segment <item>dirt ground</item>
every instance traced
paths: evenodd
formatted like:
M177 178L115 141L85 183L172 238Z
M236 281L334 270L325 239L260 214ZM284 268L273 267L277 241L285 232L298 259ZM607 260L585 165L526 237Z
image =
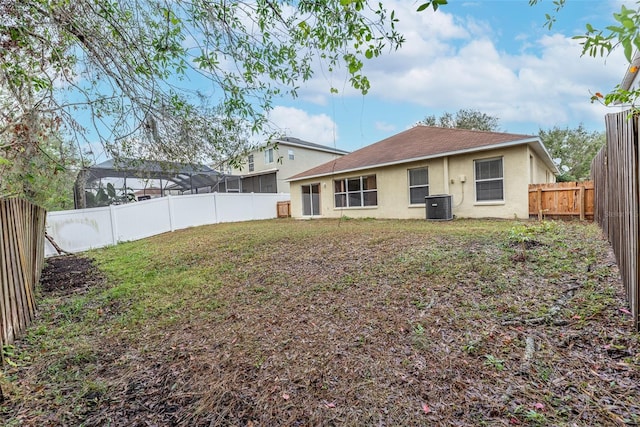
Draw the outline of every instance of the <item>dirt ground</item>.
M563 231L562 263L556 271L541 270L554 240L539 239L524 246L526 252L488 238L444 238L394 230L342 235L340 240L325 234L306 236L302 245L285 234L270 250L235 258L237 268L219 275L226 285L215 290L216 307L210 293L193 288L188 291L189 304L168 304L153 324L140 322L134 338L109 333L120 315L133 307L124 299L102 303L93 301L71 315L61 309L73 297L109 284L91 259L72 256L49 259L42 275L42 298L52 297L52 307L42 307L44 328L64 322L71 328L91 314L99 328L53 358L36 338L16 344L22 353L34 358L4 373L12 379L1 413L8 425L173 426L460 425L532 425L607 426L640 425L640 341L632 331L613 256L601 242L594 249L576 244L584 238L578 227ZM219 262L207 257L173 251L172 262L197 266ZM202 318L202 307L211 307L212 317ZM199 244L192 235L186 235L192 245ZM329 254L310 258L309 253Z
M49 258L42 272L40 282L42 294L68 294L85 291L92 287L97 286L105 280L103 274L96 268L92 259L80 256L71 255L69 256L61 256Z

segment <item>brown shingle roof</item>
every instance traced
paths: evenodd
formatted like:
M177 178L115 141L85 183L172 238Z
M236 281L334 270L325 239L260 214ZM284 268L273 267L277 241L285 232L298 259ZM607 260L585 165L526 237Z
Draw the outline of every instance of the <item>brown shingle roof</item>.
M486 149L492 146L513 143L528 143L540 140L536 136L491 132L423 126L417 126L341 157L293 176L288 180L295 180L347 171L357 170L384 165L402 163L426 158L430 158L479 149Z

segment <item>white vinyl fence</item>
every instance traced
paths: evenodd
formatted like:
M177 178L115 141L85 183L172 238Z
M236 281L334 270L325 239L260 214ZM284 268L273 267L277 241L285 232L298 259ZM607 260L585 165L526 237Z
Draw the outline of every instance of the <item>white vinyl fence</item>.
M290 200L290 194L240 193L209 193L197 195L170 196L121 205L97 208L53 212L47 213L46 230L61 249L71 252L80 252L90 249L113 245L119 242L136 240L167 232L190 227L211 224L276 218L277 214L277 202ZM52 256L58 253L48 240L45 244L45 256Z

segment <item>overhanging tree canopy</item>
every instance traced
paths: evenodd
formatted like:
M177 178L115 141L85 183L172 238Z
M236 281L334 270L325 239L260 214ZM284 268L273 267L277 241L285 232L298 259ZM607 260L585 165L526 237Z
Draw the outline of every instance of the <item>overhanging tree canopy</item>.
M245 139L239 129L255 132L261 131L274 96L285 94L296 96L299 84L313 76L314 61L323 60L330 71L342 66L354 88L366 93L371 85L363 73L363 61L399 46L403 40L393 27L397 19L379 3L362 0L252 0L248 1L198 0L183 1L127 0L81 0L67 1L31 0L0 0L0 97L4 99L7 113L0 116L0 133L7 137L0 147L37 147L44 119L61 123L68 133L101 141L113 155L181 161L228 159L244 148ZM207 81L206 94L193 90L194 80ZM9 134L16 129L29 134L19 142Z
M436 126L440 127L487 131L499 131L499 118L473 109L460 109L454 114L446 112L437 118L433 115L426 116L425 119L418 121L416 125Z

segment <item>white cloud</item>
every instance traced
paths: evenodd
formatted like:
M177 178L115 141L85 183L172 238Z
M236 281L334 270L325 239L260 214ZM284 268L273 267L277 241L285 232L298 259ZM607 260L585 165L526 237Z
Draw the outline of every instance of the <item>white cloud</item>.
M509 124L533 122L544 128L556 125L571 126L581 122L602 121L603 107L588 103L592 92L607 92L621 81L626 64L620 49L606 59L600 58L581 57L581 46L569 36L547 32L524 39L510 41L517 46L508 53L496 46L495 35L487 23L471 18L456 17L440 10L436 13L414 13L414 4L391 2L387 7L394 9L400 20L400 30L408 40L401 49L366 63L365 72L372 83L372 89L367 98L396 102L445 111L455 111L461 108L473 108L499 117L504 130L509 130ZM318 87L313 81L306 89L312 91ZM355 92L347 90L342 96L351 97Z
M388 132L395 131L397 127L393 124L388 123L383 121L376 121L374 125L377 130Z
M310 103L321 106L326 106L328 103L328 95L317 93L319 94L314 94L306 96L305 96L301 99L303 100Z
M337 124L326 114L312 115L303 110L291 107L276 106L269 114L269 119L272 124L287 136L295 137L312 142L320 144L333 145L338 138Z

